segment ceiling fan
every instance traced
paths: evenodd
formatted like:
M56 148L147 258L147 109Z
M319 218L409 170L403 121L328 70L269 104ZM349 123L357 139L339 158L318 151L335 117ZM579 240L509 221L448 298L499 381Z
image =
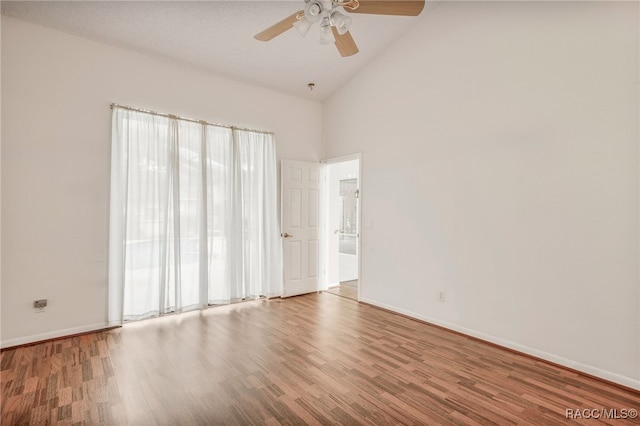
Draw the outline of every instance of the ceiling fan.
M341 10L350 13L385 15L418 16L424 8L425 0L305 0L305 9L296 12L272 26L255 35L254 38L261 41L268 41L294 27L302 34L303 38L314 23L319 22L321 30L320 44L335 44L340 54L344 57L356 54L359 50L349 31L352 19L339 11Z

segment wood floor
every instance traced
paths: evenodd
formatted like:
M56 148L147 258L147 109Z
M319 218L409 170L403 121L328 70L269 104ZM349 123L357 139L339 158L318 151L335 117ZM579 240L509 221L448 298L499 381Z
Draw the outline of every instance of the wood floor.
M91 424L122 425L213 425L340 424L345 425L448 424L467 425L638 424L638 418L601 421L565 419L566 409L639 409L640 397L635 393L461 336L334 295L323 293L290 298L256 301L131 324L118 329L3 351L1 355L2 425Z

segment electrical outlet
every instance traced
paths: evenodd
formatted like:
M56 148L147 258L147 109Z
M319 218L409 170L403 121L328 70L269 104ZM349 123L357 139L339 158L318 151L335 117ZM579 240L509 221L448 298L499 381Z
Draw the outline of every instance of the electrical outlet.
M36 313L40 313L45 312L45 309L47 305L47 299L42 299L38 300L35 300L33 304L34 309Z
M445 296L445 292L443 291L439 291L438 294L438 301L441 302L445 302L446 298Z

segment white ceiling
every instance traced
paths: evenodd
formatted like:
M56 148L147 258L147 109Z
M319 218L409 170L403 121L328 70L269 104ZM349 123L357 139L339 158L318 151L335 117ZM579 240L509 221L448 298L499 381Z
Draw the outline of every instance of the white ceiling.
M314 26L304 39L292 29L268 42L257 41L252 36L304 7L304 0L270 1L261 0L245 1L225 1L1 1L3 14L88 38L159 55L202 67L227 76L305 98L322 101L347 81L419 19L423 19L428 12L427 6L419 17L407 17L352 14L353 22L350 31L360 50L358 54L343 59L333 45L319 45L319 25ZM315 90L309 91L308 82L315 82Z

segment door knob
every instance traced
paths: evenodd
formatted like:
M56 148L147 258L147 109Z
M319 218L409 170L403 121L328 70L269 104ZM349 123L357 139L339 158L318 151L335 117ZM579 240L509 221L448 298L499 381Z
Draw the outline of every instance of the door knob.
M294 236L292 235L291 235L285 232L286 233L281 234L281 236L285 238L290 238Z

